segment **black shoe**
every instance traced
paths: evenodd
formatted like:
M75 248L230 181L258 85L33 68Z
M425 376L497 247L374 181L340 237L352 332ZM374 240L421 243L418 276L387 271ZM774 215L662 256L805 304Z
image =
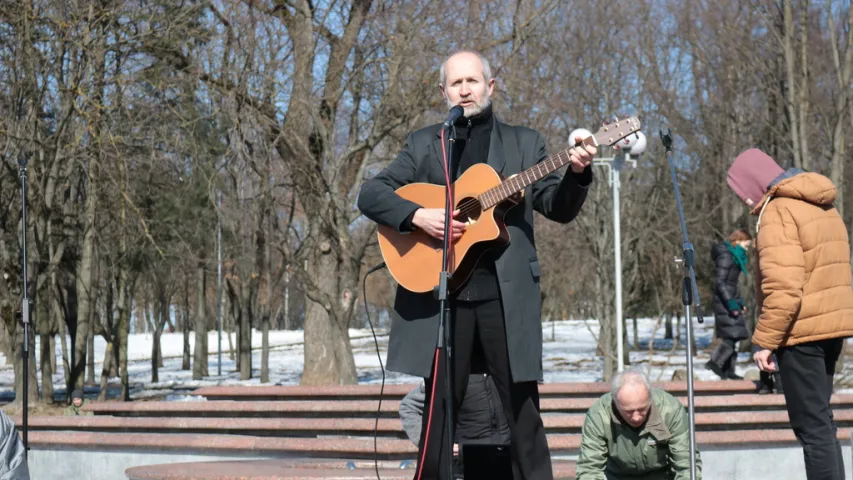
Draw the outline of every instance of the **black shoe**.
M732 370L727 372L726 373L726 379L735 380L742 380L745 378L743 377L738 375Z
M768 372L761 371L759 374L759 387L758 394L763 395L769 394L773 393L774 385L774 377Z
M781 378L781 376L779 372L775 372L771 375L774 381L774 387L775 393L780 394L784 394L783 384Z
M722 379L726 379L726 374L720 366L716 363L711 360L709 360L705 365L706 368L711 370Z

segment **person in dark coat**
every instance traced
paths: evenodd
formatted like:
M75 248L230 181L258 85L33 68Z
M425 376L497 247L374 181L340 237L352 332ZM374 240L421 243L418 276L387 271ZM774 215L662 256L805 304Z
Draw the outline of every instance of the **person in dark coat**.
M452 392L446 396L442 355L436 355L439 323L439 303L431 292L419 293L397 288L387 354L387 369L425 378L427 406L419 449L417 480L449 479L447 458L453 454L447 450L449 430L442 421L429 422L429 418L444 419L443 398L449 396L458 407L464 397L473 356L482 356L498 391L511 430L512 478L527 480L553 480L553 471L545 431L539 411L538 380L542 377L541 270L534 239L534 211L558 223L570 223L579 214L593 180L591 162L598 149L589 145L571 148L566 159L570 164L563 175L554 171L525 188L519 203L505 213L504 220L510 243L481 255L467 282L449 296L452 325L453 377ZM484 163L507 178L549 160L544 137L533 129L505 124L496 117L490 98L496 85L487 60L475 51L460 51L450 56L441 67L439 88L449 108L461 104L465 114L455 123L456 141L447 153L451 182L473 166ZM370 220L389 228L439 240L444 239L445 209L411 202L396 193L397 188L417 182L441 185L447 183L442 157L441 124L432 125L409 134L400 153L388 166L362 185L356 206ZM457 210L448 233L455 240L461 238L468 224Z
M726 241L713 245L711 253L715 268L713 304L716 335L720 342L711 355L710 359L705 366L723 379L744 379L736 374L735 367L737 358L736 343L749 337L744 315L745 311L744 301L738 294L738 281L741 274L747 274L747 251L753 239L746 230L739 229L730 234Z
M497 389L492 378L487 374L470 374L464 399L457 413L457 421L454 446L475 445L510 445L510 436L509 425L505 416ZM401 400L399 414L406 435L417 447L420 443L424 406L426 399L426 389L423 381ZM454 458L457 462L455 469L456 478L464 478L461 457Z
M456 442L461 445L472 444L508 445L510 439L509 428L494 381L488 374L471 374L464 399L457 414L457 424L455 432ZM423 411L425 400L425 385L422 381L418 386L406 395L401 402L399 412L403 427L409 439L417 446L420 441Z

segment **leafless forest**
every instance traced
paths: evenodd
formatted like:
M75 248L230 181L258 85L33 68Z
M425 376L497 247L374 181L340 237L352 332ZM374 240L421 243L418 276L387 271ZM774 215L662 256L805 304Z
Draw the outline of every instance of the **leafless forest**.
M680 313L680 272L672 262L682 246L668 164L657 136L658 129L673 129L679 178L691 239L695 245L701 294L709 306L710 246L736 228L754 229L754 221L727 186L724 173L738 151L757 145L786 165L822 172L840 187L838 204L849 224L853 211L844 192L853 174L845 165L853 140L851 90L853 67L853 10L847 0L506 0L459 2L420 0L169 0L126 1L8 0L0 2L0 313L0 343L8 360L19 359L24 333L17 320L21 297L21 202L18 158L28 158L28 270L34 329L45 352L60 342L68 386L121 377L127 399L127 332L185 331L184 365L199 379L208 374L205 332L217 326L217 223L222 223L223 324L238 335L235 347L243 379L252 374L248 329L305 329L305 384L354 383L356 376L347 328L365 326L360 282L366 269L379 262L374 225L360 217L354 202L361 183L394 157L408 131L442 119L447 110L437 90L439 64L453 49L474 48L490 57L497 82L494 108L502 120L539 129L555 152L575 127L596 128L615 115L639 115L650 147L622 177L622 224L625 319L654 317ZM615 350L612 200L605 170L601 169L579 220L567 226L537 220L539 253L543 266L544 319L594 318L602 323L599 351L605 357L605 377L615 369ZM31 355L31 399L52 400L53 355ZM391 277L382 271L368 281L367 305L376 313L388 308L393 294ZM109 342L104 372L95 372L90 353L95 335ZM158 342L154 342L152 377L157 379ZM197 335L196 352L189 351L189 335ZM23 362L15 360L19 387Z

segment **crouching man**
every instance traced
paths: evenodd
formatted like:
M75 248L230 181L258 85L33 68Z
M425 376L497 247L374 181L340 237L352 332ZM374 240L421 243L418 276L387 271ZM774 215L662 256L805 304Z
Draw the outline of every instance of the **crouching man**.
M587 412L582 432L582 443L577 465L576 480L644 479L649 480L690 480L688 413L677 398L662 390L651 387L645 374L635 371L624 371L613 377L611 392L604 395ZM696 451L697 479L701 479L701 459Z

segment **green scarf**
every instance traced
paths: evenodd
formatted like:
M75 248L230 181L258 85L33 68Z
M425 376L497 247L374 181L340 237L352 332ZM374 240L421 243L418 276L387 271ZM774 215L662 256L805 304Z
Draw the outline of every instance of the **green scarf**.
M744 275L748 275L747 268L748 259L747 258L747 253L745 249L739 245L734 246L727 241L725 241L725 245L733 256L735 261L738 265Z

